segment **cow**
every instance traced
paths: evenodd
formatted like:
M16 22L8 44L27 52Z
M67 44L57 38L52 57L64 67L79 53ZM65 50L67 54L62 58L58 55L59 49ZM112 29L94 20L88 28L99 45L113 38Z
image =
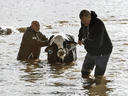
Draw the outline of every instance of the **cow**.
M49 53L48 54L47 58L50 63L54 63L58 62L63 63L67 63L72 62L77 60L77 56L76 47L77 44L74 39L74 36L66 34L55 34L57 35L52 35L49 39L49 45L45 50L45 52Z
M3 29L0 27L0 35L10 35L12 32L13 31L9 28Z

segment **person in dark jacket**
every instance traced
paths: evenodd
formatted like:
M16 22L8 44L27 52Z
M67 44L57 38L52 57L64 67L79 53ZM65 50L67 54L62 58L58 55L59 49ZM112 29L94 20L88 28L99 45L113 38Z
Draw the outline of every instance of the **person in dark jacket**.
M31 26L27 28L27 29L23 36L21 44L17 58L17 60L21 60L34 59L39 59L40 51L41 51L41 47L47 46L48 44L48 40L45 35L43 35L40 31L39 33L40 27L40 25L38 21L33 21L31 24Z
M95 73L95 77L99 76L103 76L105 72L107 64L108 61L113 47L110 39L105 27L104 23L98 18L97 19L97 15L94 11L82 10L79 15L79 16L81 20L81 27L79 31L78 38L78 43L79 45L83 44L85 49L86 49L87 53L85 57L85 58L82 68L81 73L82 71L82 75L86 75L86 76L90 74L96 64Z

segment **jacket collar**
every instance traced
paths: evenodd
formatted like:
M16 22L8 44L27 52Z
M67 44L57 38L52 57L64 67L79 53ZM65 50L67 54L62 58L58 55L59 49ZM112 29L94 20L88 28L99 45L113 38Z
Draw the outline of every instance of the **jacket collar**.
M33 29L30 27L32 26L28 27L27 26L27 30L29 30L35 33L38 33Z

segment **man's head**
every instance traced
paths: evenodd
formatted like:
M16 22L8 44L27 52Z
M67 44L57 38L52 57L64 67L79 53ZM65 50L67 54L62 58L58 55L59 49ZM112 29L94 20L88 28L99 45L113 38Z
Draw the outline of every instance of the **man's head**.
M86 26L88 26L90 24L91 18L91 13L87 10L82 10L79 15L80 18L82 23Z
M40 25L38 21L32 21L31 26L31 27L34 31L39 32L40 28Z

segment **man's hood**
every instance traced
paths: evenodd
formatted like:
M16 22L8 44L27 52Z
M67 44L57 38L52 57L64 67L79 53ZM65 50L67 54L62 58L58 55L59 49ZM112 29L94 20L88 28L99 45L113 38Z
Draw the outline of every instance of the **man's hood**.
M97 16L98 15L94 12L96 11L91 11L91 23L89 24L91 24L96 20Z
M91 11L91 15L92 19L98 18L97 17L97 13L96 15L95 11Z

